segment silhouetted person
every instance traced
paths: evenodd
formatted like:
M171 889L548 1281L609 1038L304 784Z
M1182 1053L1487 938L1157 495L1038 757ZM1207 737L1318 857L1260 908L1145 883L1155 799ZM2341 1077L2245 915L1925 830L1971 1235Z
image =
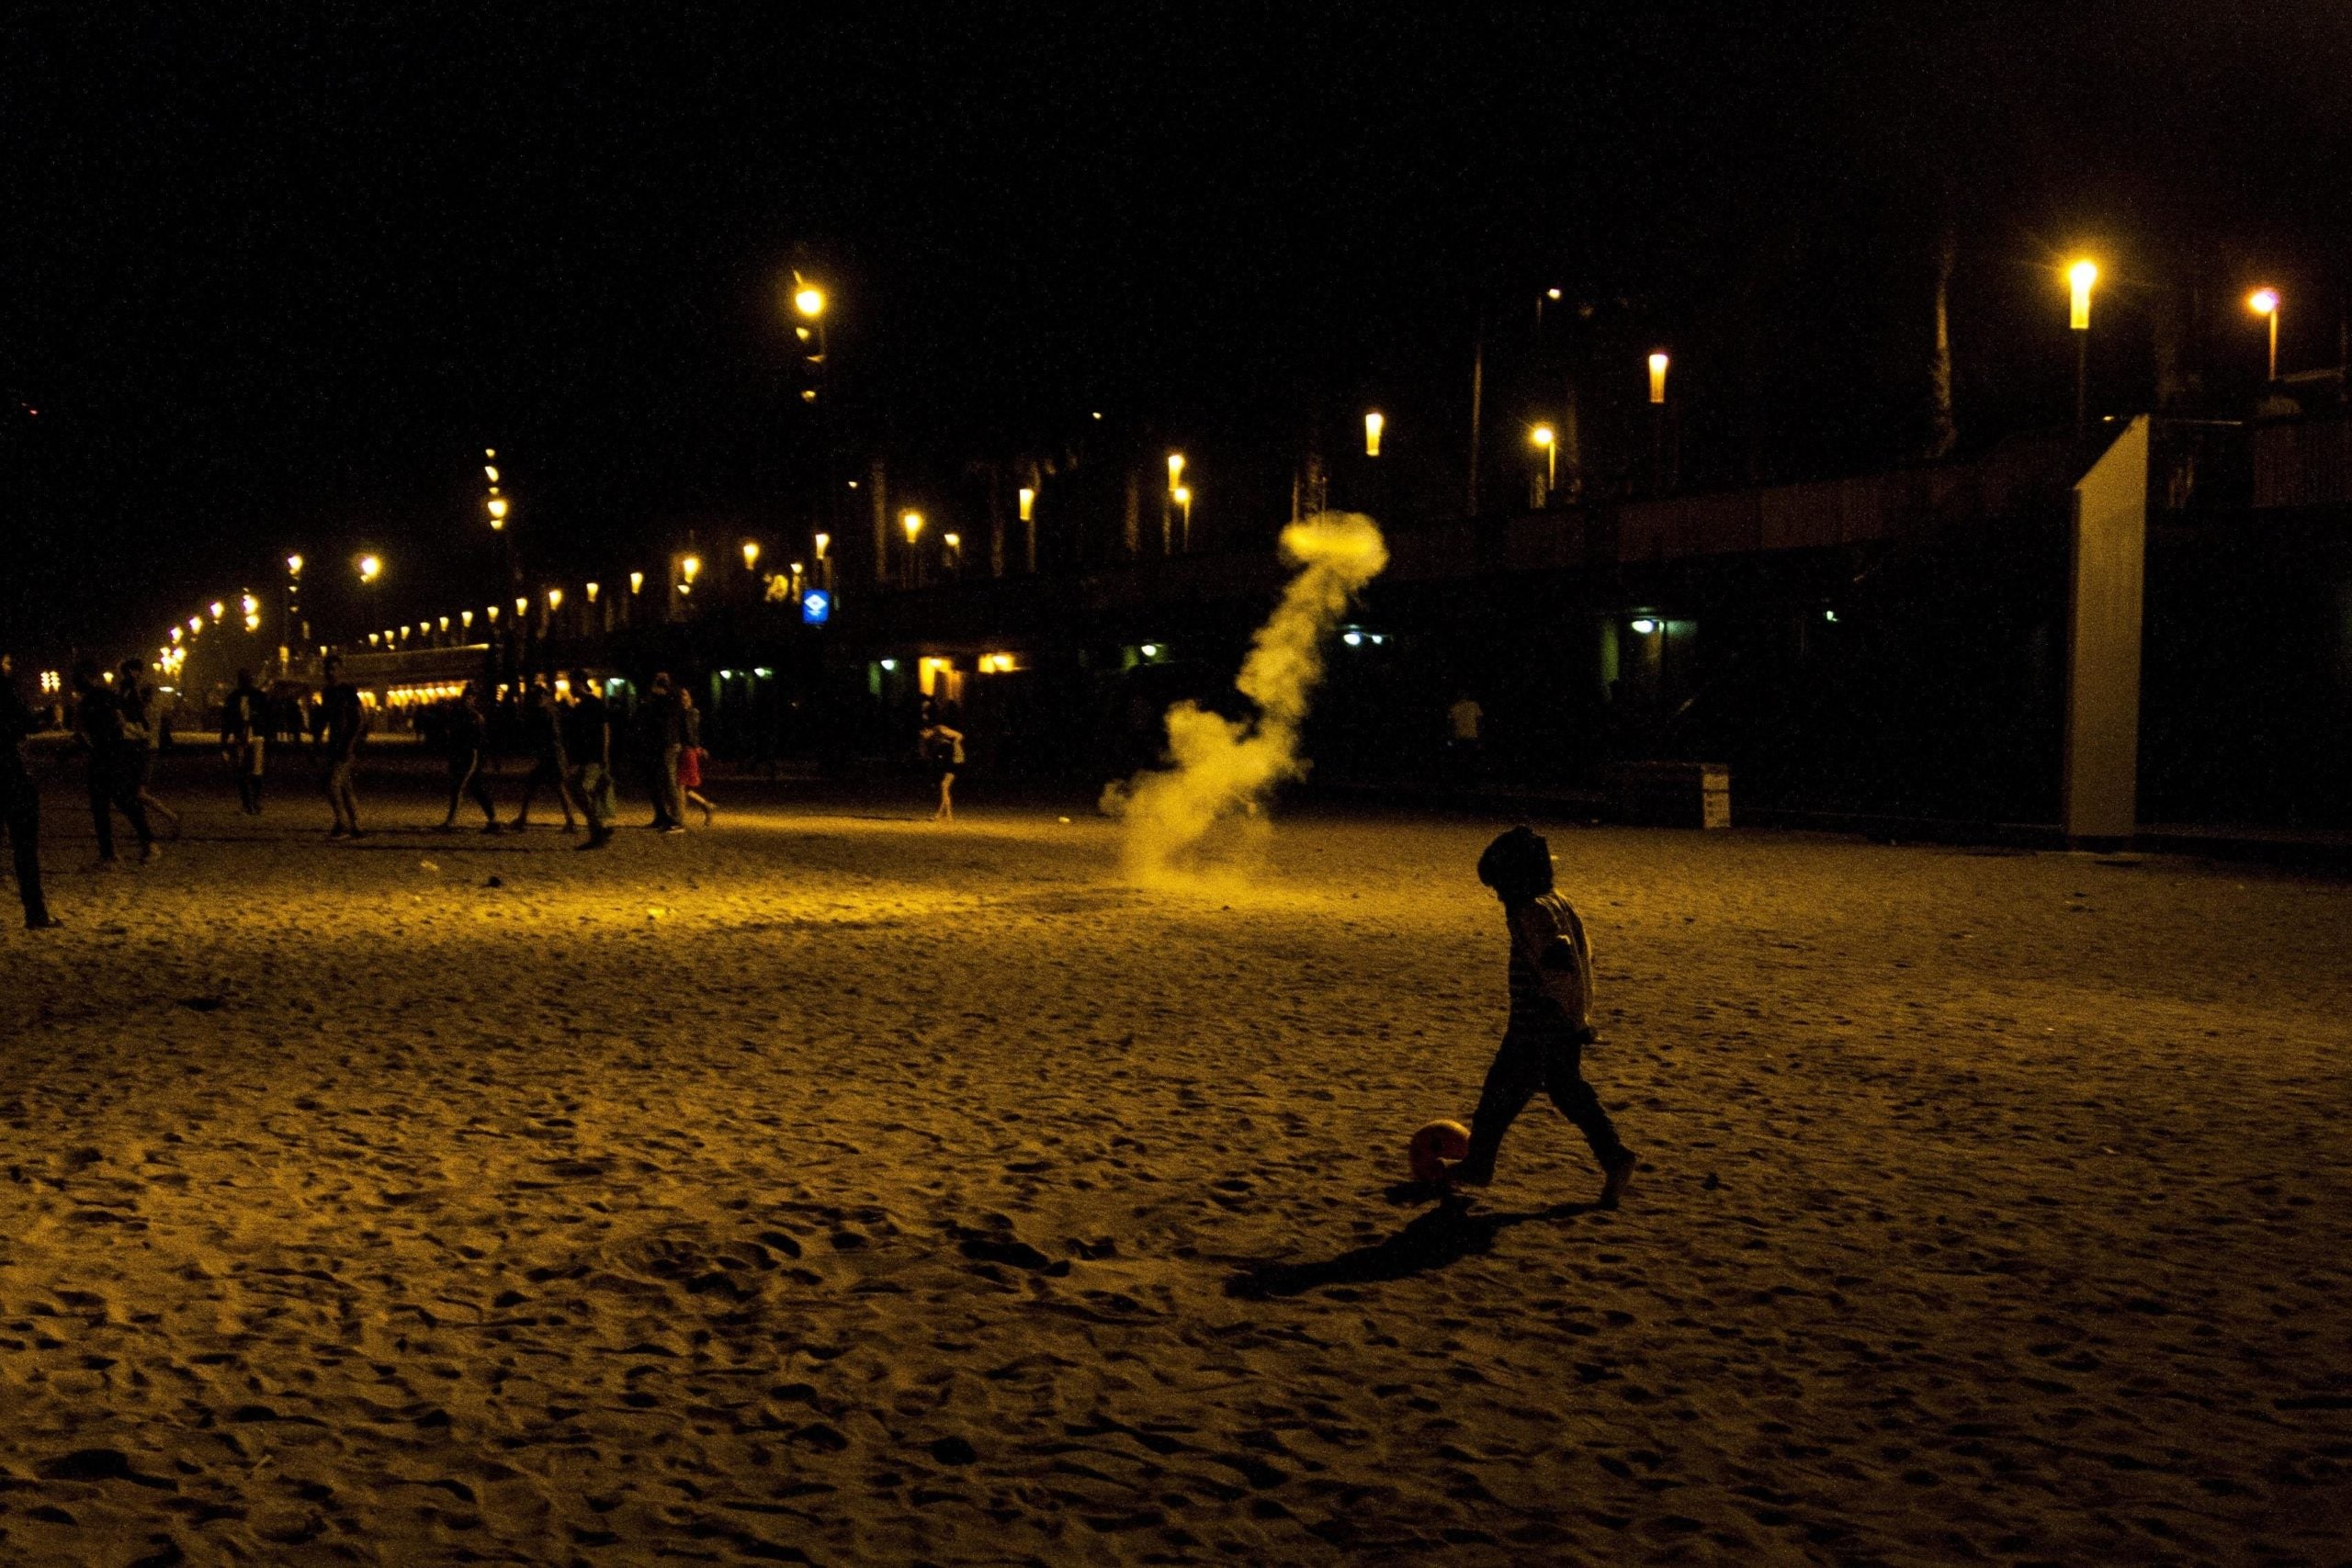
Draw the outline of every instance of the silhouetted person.
M682 746L679 753L678 780L681 799L680 811L688 803L702 810L705 828L711 826L716 807L700 793L707 753L701 744L700 712L695 708L689 692L681 687L676 693L682 728Z
M684 743L684 718L668 672L656 673L638 711L634 729L640 769L653 803L654 818L649 826L657 830L673 833L684 831L678 780L678 761Z
M1600 1205L1615 1208L1637 1164L1580 1071L1580 1051L1595 1038L1588 1020L1592 987L1591 959L1584 930L1572 906L1555 892L1547 840L1522 826L1496 838L1480 858L1477 874L1502 902L1510 944L1509 965L1510 1013L1506 1032L1488 1072L1472 1125L1469 1151L1448 1176L1453 1182L1482 1187L1491 1180L1499 1147L1509 1126L1539 1089L1547 1091L1557 1109L1582 1132L1605 1173Z
M483 833L494 835L501 830L494 806L481 772L486 739L486 726L472 682L466 682L458 696L449 702L443 714L443 739L447 758L449 791L447 809L440 831L453 830L461 800L469 795L484 814Z
M586 819L589 838L579 849L600 849L609 841L617 812L612 772L611 713L599 682L591 682L583 671L571 671L571 684L576 697L562 716L567 754L575 770L575 783Z
M116 863L111 814L118 809L131 823L145 863L160 858L137 787L136 761L125 731L122 705L94 660L84 660L74 669L76 740L87 755L87 794L102 866Z
M39 728L39 721L16 687L11 657L0 651L0 830L5 830L12 849L14 869L27 930L51 929L60 923L50 913L44 900L39 856L39 796L24 750L25 739Z
M335 819L330 839L356 839L365 836L358 823L354 776L357 755L368 728L367 712L356 687L341 680L341 660L331 655L322 662L323 685L316 725L325 750L323 787Z
M269 701L254 684L249 669L239 669L236 686L223 702L220 746L233 771L242 810L248 816L261 815L265 754L270 724Z
M518 831L527 828L530 806L541 786L551 788L563 813L563 832L576 831L576 821L569 779L566 741L552 694L545 685L534 684L526 696L520 721L523 737L532 761L531 770L525 781L520 806L512 825Z
M142 658L131 657L120 662L114 689L123 712L125 739L129 742L126 757L139 802L148 812L162 816L177 836L179 815L153 794L150 785L164 736L164 718L159 692L144 679L148 665Z
M918 739L929 772L937 779L938 799L933 820L951 823L954 819L953 787L957 772L964 763L963 732L947 722L947 709L933 709L927 703L924 723Z

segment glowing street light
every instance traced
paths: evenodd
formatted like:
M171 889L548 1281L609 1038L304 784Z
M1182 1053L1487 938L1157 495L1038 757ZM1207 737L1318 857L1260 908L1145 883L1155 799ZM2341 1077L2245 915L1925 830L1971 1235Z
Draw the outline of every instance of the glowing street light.
M211 617L216 624L222 618L225 607L221 601L213 601L209 607Z
M492 531L503 530L510 510L510 504L506 498L493 493L485 502Z
M518 595L514 601L514 612L518 620L528 615L529 602L527 595Z
M1661 406L1666 400L1667 378L1670 356L1663 351L1654 351L1647 357L1649 378L1649 403Z
M2076 332L2089 331L2092 294L2099 276L2099 269L2094 261L2081 258L2069 265L2065 274L2070 288L2070 329Z
M1170 452L1167 457L1167 465L1170 492L1171 496L1180 484L1186 464L1186 457L1180 452Z
M1556 435L1550 425L1538 423L1530 432L1530 443L1544 454L1546 464L1543 500L1546 505L1555 481L1556 468Z
M640 592L644 580L645 573L634 570L629 573L629 581L630 592L635 595Z
M474 618L474 614L469 608L459 612L460 629L469 631Z
M488 624L494 626L498 620L501 607L494 604L486 606L486 613Z
M742 556L747 571L755 570L757 562L761 554L761 546L755 541L746 541L741 547Z
M1023 486L1017 491L1018 519L1024 524L1034 522L1034 509L1037 492L1034 488Z
M1366 457L1378 457L1381 454L1381 445L1385 425L1385 416L1375 410L1365 413L1363 420Z
M813 536L814 553L820 561L825 559L831 541L829 533L819 532Z
M601 584L594 580L584 583L583 587L588 603L593 605L597 602Z
M381 576L382 564L379 557L370 554L362 556L357 562L358 576L363 583L372 584Z
M287 557L286 565L290 575L300 576L304 565L304 558L298 553Z
M698 555L689 554L684 558L680 564L682 575L685 583L691 585L697 578L703 564Z
M560 610L564 599L564 591L560 588L549 588L547 593L548 607L551 614Z
M2256 314L2267 318L2268 336L2268 355L2267 379L2273 381L2278 379L2278 341L2281 298L2277 288L2266 286L2254 290L2248 297L2247 305Z
M810 285L803 284L793 296L794 305L802 316L811 321L819 319L824 312L827 303L827 297L821 289Z
M1189 552L1190 525L1193 497L1193 493L1189 486L1178 485L1171 493L1173 500L1181 511L1182 532L1182 547Z
M902 513L901 523L910 545L914 545L924 525L924 518L919 511L909 510Z

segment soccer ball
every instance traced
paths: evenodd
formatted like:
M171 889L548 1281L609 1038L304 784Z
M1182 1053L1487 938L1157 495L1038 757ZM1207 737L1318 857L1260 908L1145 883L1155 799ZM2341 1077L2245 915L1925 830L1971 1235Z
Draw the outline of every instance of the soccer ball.
M1469 1130L1457 1121L1441 1119L1423 1125L1412 1136L1408 1145L1408 1164L1413 1180L1431 1183L1443 1176L1448 1161L1462 1159L1469 1151Z

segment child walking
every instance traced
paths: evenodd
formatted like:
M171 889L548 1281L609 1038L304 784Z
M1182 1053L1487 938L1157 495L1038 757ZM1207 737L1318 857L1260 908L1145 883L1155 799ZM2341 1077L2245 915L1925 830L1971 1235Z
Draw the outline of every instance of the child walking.
M1596 1038L1588 1022L1593 976L1589 945L1580 919L1569 903L1555 892L1548 842L1523 826L1498 836L1480 856L1478 876L1501 900L1510 942L1509 966L1510 1012L1506 1032L1485 1080L1465 1157L1447 1173L1449 1181L1481 1187L1491 1181L1503 1135L1540 1088L1585 1136L1605 1176L1599 1205L1616 1208L1638 1162L1623 1143L1579 1066L1582 1048Z

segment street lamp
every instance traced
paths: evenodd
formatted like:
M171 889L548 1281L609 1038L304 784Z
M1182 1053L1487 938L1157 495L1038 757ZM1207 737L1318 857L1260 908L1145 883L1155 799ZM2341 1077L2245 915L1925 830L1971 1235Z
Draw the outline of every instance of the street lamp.
M362 556L356 563L358 575L362 583L372 584L381 576L382 565L379 557L370 554Z
M222 618L225 607L221 601L213 601L209 607L211 617L216 624Z
M2070 287L2070 329L2076 334L2077 364L2075 410L2075 437L2079 442L2086 433L2087 336L2090 325L2092 290L2099 276L2099 267L2086 257L2074 262L2064 273Z
M629 583L631 595L635 595L640 593L645 573L640 570L634 570L629 573Z
M697 578L703 564L698 555L689 554L681 560L681 570L684 582L690 586Z
M802 316L813 321L822 316L828 300L822 290L813 286L803 283L797 290L793 298L795 306Z
M915 543L924 525L924 518L920 512L909 510L902 513L901 523L910 547Z
M1169 489L1171 495L1179 486L1186 465L1185 457L1180 452L1170 452L1166 458L1169 479Z
M564 599L564 592L560 588L550 588L546 594L549 613L559 611Z
M742 556L747 571L754 570L761 553L761 547L757 542L746 541L741 547Z
M1654 351L1647 357L1649 378L1649 402L1654 405L1663 405L1666 400L1667 376L1669 364L1669 356L1665 351Z
M2252 292L2247 300L2249 308L2256 313L2267 319L2268 339L2267 379L2274 382L2278 379L2278 341L2281 298L2277 288L2266 286Z
M1366 457L1378 457L1381 454L1381 445L1385 425L1385 416L1376 410L1366 413L1363 419Z
M487 499L486 507L493 532L503 530L510 509L509 502L505 498L495 493L493 489L493 493Z
M1554 430L1547 424L1537 424L1530 432L1531 444L1542 451L1545 457L1544 485L1538 505L1547 505L1556 475L1556 441Z

